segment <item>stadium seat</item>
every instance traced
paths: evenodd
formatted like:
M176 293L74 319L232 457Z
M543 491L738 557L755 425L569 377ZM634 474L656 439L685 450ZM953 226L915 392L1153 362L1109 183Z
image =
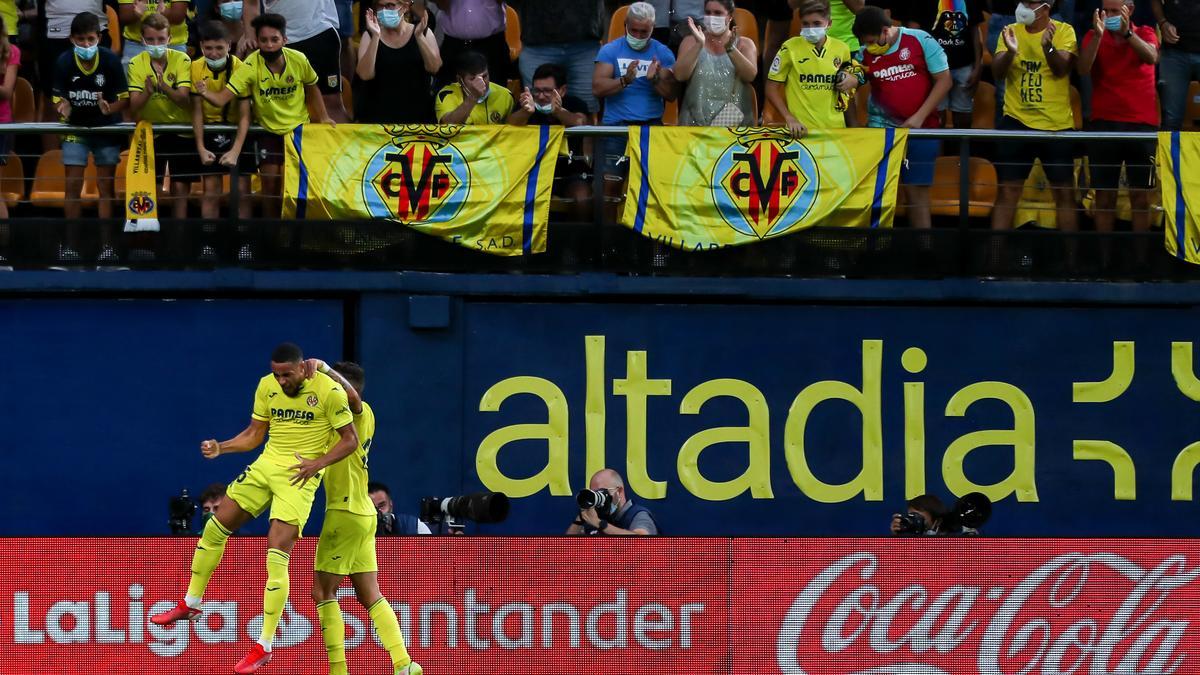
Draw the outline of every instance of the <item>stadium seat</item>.
M0 180L0 194L7 204L11 208L24 199L25 176L21 159L14 153L10 152Z
M129 151L126 150L121 153L119 162L115 170L114 193L120 198L126 194L126 175Z
M521 31L519 16L513 7L509 5L505 5L506 9L506 24L505 35L509 48L511 61L516 62L522 50Z
M670 126L674 126L678 125L678 116L679 104L677 100L675 101L666 101L663 117L663 125Z
M972 116L972 127L976 129L995 129L995 87L991 83L979 82L974 97L974 106Z
M121 55L122 51L122 34L120 25L116 10L110 5L105 6L108 23L108 30L112 44L111 49L116 55Z
M759 27L757 20L754 14L748 10L743 8L736 8L733 15L735 24L738 28L738 32L740 36L750 38L759 53L761 53L761 47Z
M940 157L936 160L934 181L931 190L931 211L934 216L958 216L960 208L960 161L958 157ZM969 195L969 215L974 218L989 217L995 204L997 192L997 175L994 165L986 159L971 157L968 165Z
M22 77L18 77L13 92L12 105L13 123L30 123L35 121L37 116L36 108L37 104L37 98L30 82Z
M611 19L608 34L608 41L611 42L625 35L625 20L628 10L628 5L622 5L615 10Z
M50 150L41 156L36 167L34 180L30 195L30 202L36 206L50 208L62 208L65 203L65 168L62 163L62 150ZM94 205L98 196L95 167L89 157L89 164L84 173L83 204L87 206Z

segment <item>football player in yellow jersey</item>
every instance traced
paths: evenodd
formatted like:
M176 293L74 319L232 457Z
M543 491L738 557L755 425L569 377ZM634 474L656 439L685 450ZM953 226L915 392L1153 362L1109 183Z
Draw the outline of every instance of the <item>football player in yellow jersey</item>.
M330 663L330 675L348 675L344 645L345 627L336 593L343 579L349 575L358 599L374 623L381 642L390 655L395 675L421 675L424 671L408 654L395 612L379 590L375 545L377 512L368 492L368 460L375 429L375 418L370 406L360 397L365 385L365 374L360 366L351 362L339 362L331 368L318 358L305 361L305 374L327 373L345 389L360 445L352 456L329 466L323 479L327 501L325 518L316 553L313 593Z
M345 390L327 375L319 374L310 379L305 378L303 354L298 346L284 342L271 353L271 374L263 377L257 387L250 426L228 441L203 440L200 452L209 460L223 454L253 451L268 437L263 453L231 484L215 516L208 519L191 563L191 579L185 598L174 609L150 617L154 624L165 625L199 616L203 593L222 556L228 536L270 507L266 580L261 638L233 671L240 674L253 673L271 660L271 646L289 591L288 560L307 518L324 468L354 453L359 444ZM338 438L330 447L331 433Z

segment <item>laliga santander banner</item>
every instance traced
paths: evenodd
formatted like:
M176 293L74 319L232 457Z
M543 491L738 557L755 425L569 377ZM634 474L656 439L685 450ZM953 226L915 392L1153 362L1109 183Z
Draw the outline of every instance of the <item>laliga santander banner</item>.
M283 218L344 220L373 219L390 220L483 252L508 256L545 252L550 195L558 155L565 149L563 127L348 125L302 125L286 136Z
M419 537L379 539L380 584L399 616L411 654L430 672L463 675L508 672L555 674L604 672L709 673L992 675L1027 673L1191 674L1199 672L1200 543L1194 540L958 539L495 538ZM173 605L185 585L193 539L0 539L0 619L5 675L96 673L227 673L257 637L261 622L264 539L234 537L208 591L201 620L160 629L146 617ZM303 539L291 557L291 594L266 674L326 672L325 651L309 590L314 539ZM389 664L350 588L339 591L347 626L347 655L351 672L384 672Z
M890 227L894 217L900 169L906 153L907 129L856 129L814 132L800 140L781 128L630 127L628 149L631 166L622 224L675 249L702 250L756 242L815 226Z

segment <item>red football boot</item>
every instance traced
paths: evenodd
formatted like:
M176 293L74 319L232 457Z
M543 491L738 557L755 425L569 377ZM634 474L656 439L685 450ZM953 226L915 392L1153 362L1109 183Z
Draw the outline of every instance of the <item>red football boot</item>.
M234 667L234 672L240 675L249 675L257 672L262 667L269 663L272 657L271 652L265 651L263 647L256 642L252 647L250 652Z
M201 614L201 610L189 607L184 601L180 601L177 606L167 611L156 614L150 617L150 621L156 625L165 626L169 626L173 624L177 621L189 621Z

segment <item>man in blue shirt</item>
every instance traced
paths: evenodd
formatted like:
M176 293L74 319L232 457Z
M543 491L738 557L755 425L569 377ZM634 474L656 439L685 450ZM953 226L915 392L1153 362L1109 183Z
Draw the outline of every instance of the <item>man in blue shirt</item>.
M593 78L593 92L597 99L603 99L605 109L602 124L617 126L661 125L665 107L664 100L675 100L679 91L671 69L676 60L669 48L651 37L655 25L656 13L654 7L646 2L634 2L629 8L626 19L626 35L603 46L597 54ZM605 175L621 176L617 166L625 151L625 138L604 138L602 144L601 156ZM620 184L613 181L606 184L621 190Z

